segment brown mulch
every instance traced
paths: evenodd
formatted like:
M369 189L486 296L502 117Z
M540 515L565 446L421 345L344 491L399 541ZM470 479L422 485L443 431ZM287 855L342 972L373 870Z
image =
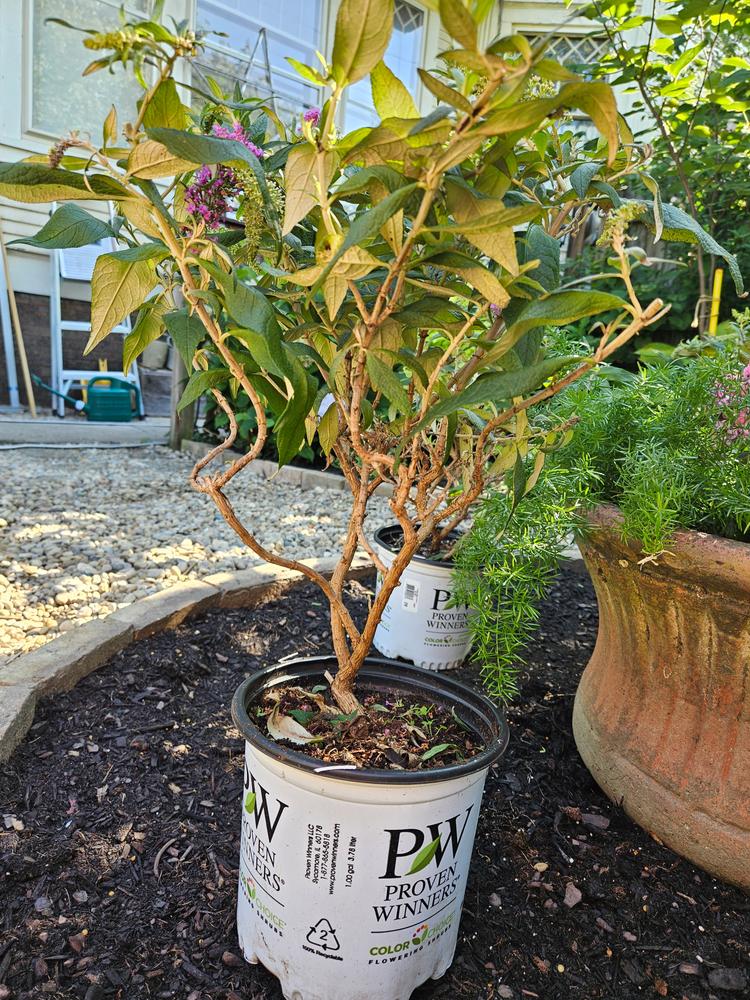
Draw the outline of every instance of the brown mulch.
M234 929L243 750L229 715L230 696L245 674L290 653L310 655L328 643L324 602L311 587L303 587L257 610L213 614L132 646L70 692L44 705L29 736L0 774L0 1000L177 998L188 1000L280 1000L280 989L273 977L241 960ZM595 786L576 753L569 727L573 693L596 636L596 606L588 579L566 570L543 609L543 628L530 648L522 699L511 709L511 747L489 777L455 963L444 979L420 988L414 1000L491 1000L528 997L549 1000L654 997L726 1000L750 995L750 898L695 869L636 827ZM350 603L361 620L368 596L362 585L350 585Z

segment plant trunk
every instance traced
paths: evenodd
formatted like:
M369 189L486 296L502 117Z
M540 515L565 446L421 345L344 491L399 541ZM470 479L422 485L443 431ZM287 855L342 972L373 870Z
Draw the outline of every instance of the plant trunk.
M404 544L383 578L381 588L371 606L362 632L346 659L342 660L340 650L336 649L338 668L336 675L331 685L331 692L339 708L346 714L363 710L354 692L354 686L357 674L370 651L377 626L389 599L399 582L403 572L421 543L421 539L417 533L413 533L413 537L409 542ZM336 613L332 610L332 616Z

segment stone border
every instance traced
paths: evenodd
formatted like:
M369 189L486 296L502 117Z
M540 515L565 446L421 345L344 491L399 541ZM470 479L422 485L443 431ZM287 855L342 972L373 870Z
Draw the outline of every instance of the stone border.
M66 632L35 650L19 655L0 666L0 763L5 762L30 729L38 701L53 694L70 690L79 680L104 665L111 657L137 640L177 626L187 619L209 610L254 607L265 599L278 597L307 578L300 572L267 564L263 564L246 570L216 573L200 581L188 581L141 598L101 619L95 619ZM313 558L299 561L326 576L331 576L337 560ZM361 578L373 569L370 560L359 553L353 562L349 578Z

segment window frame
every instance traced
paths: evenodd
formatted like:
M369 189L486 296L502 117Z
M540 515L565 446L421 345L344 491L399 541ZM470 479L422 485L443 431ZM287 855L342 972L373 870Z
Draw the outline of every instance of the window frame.
M310 47L310 41L288 32L283 32L276 28L258 23L253 17L246 15L240 10L233 10L222 0L207 0L220 8L224 7L228 14L239 14L245 16L258 33L264 27L267 36L281 42L287 41L305 48ZM284 95L276 92L275 80L282 78L299 85L302 79L291 66L275 66L271 64L271 69L274 86L274 97L284 99ZM243 53L207 36L205 43L207 49L216 51L232 59L243 60L249 64L249 58ZM321 0L319 36L324 34L330 0ZM198 24L198 10L201 0L192 0L191 9L191 22L194 27ZM315 91L317 104L321 102L322 89L305 80L303 84ZM320 36L311 47L320 49Z
M37 141L54 140L60 137L60 132L51 132L34 125L33 115L34 85L33 69L34 57L35 0L23 0L23 22L21 89L20 109L21 113L21 135ZM121 5L125 7L127 13L142 15L150 10L150 0L146 0L146 12L139 10L128 0L95 0L99 4L111 8L113 15L117 14Z

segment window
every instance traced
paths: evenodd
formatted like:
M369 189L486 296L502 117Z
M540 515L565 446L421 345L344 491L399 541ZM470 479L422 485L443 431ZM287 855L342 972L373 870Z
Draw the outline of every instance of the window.
M199 30L208 32L205 39L206 47L198 62L194 85L200 87L206 76L214 77L224 90L231 92L237 83L245 92L266 99L275 98L277 114L286 119L296 118L305 108L319 104L319 91L315 86L304 81L292 68L286 60L287 55L313 66L317 65L315 50L320 48L322 0L198 0L196 25Z
M48 17L61 18L78 27L108 30L117 25L119 3L106 0L33 0L32 14L31 93L30 126L32 130L57 136L72 129L90 133L97 142L101 132L101 125L111 105L117 106L121 121L134 117L135 102L142 93L140 86L119 66L113 72L99 71L93 79L80 76L86 66L97 54L83 47L83 34L60 25L44 23ZM126 0L126 10L141 13L146 12L146 0Z
M582 72L593 63L598 61L607 53L607 39L601 36L583 35L558 35L551 40L546 53L551 58L573 69L577 69ZM534 36L530 34L528 40L532 46L542 41L544 36Z
M425 19L425 10L406 0L396 0L393 33L383 60L414 96L419 81L417 71L424 57ZM368 77L348 88L345 109L345 126L347 131L375 124L377 119L372 106L371 85Z

